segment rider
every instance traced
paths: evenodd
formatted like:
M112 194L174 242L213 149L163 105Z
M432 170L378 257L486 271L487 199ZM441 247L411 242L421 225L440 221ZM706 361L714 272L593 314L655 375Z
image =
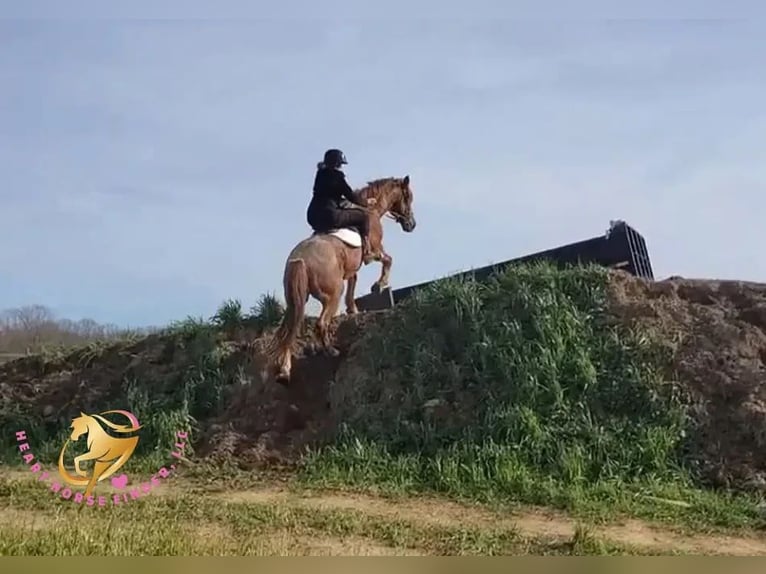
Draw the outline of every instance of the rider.
M370 262L369 227L368 215L364 210L342 208L341 203L343 198L362 207L369 206L363 200L354 196L353 190L347 182L341 166L347 164L344 153L338 149L330 149L325 152L323 162L318 164L313 189L313 196L307 210L307 221L317 234L345 227L355 227L359 230L362 240L362 256L365 264Z

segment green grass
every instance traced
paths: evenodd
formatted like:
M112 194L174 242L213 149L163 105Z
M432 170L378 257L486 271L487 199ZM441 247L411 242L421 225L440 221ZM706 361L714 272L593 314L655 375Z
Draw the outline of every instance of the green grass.
M663 520L678 520L710 527L739 528L760 523L756 497L705 492L693 471L696 454L687 438L694 428L687 414L688 399L669 375L670 350L644 333L629 331L608 315L607 271L599 267L583 267L559 270L545 263L515 267L488 283L450 280L415 294L363 339L355 353L356 367L347 377L340 373L332 390L332 405L343 424L333 444L312 453L301 471L304 481L314 484L408 492L428 491L484 502L512 501L555 506L593 516L625 512ZM647 495L689 502L692 510L647 499Z
M707 490L695 473L699 456L690 440L695 428L688 414L689 401L669 371L673 349L643 333L626 329L608 314L606 269L585 266L561 271L545 263L514 267L489 283L449 280L414 295L367 332L331 386L330 402L341 425L333 443L307 454L298 476L298 485L369 490L395 495L429 492L491 505L532 504L562 508L589 522L610 521L626 514L699 531L762 528L759 496ZM285 311L274 296L266 295L245 315L240 301L227 300L210 320L190 318L165 328L162 355L152 359L163 368L135 365L125 370L118 393L124 404L109 406L133 411L147 428L126 472L153 471L168 462L169 448L178 429L197 437L201 422L223 412L226 389L238 384L242 358L232 357L231 335L253 327L259 332L277 324ZM5 437L25 428L39 458L55 460L66 433L41 422L40 416L0 397L0 429ZM68 359L84 369L114 352L112 347L93 344L69 354L62 351L37 358L41 373ZM13 444L3 454L3 460L15 464L21 459ZM119 352L139 350L141 342L132 342Z
M51 500L39 486L15 480L3 480L0 484L0 555L260 555L317 553L310 548L312 540L328 540L336 541L361 540L363 545L378 545L401 551L408 549L430 554L451 555L506 555L510 554L561 555L641 554L650 552L601 540L580 527L570 539L546 537L526 537L514 529L455 525L434 525L366 514L362 511L308 508L284 503L228 502L204 496L204 491L191 491L183 497L154 496L119 507L103 510L80 508L71 503Z
M577 517L597 523L613 523L627 517L641 518L651 523L670 525L689 532L730 532L763 529L766 524L760 507L762 500L759 496L705 490L688 483L658 482L637 479L631 482L608 480L577 486L528 468L511 477L492 472L476 481L471 474L475 470L466 464L451 484L445 484L451 478L438 474L438 469L447 466L456 467L455 459L450 459L448 453L439 459L428 461L416 456L408 457L385 454L367 455L350 461L349 452L342 447L337 450L324 450L306 463L299 478L301 488L336 489L375 493L395 497L413 496L422 493L432 493L467 502L477 502L496 508L527 504L557 508Z

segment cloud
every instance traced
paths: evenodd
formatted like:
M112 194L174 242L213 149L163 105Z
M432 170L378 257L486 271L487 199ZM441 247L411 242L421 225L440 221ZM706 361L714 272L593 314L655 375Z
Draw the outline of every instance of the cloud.
M0 282L0 296L6 306L40 302L68 314L88 313L100 321L157 323L188 315L211 314L224 297L241 297L249 306L265 291L281 291L282 266L291 247L310 232L304 218L315 165L325 148L340 146L349 158L348 178L357 187L376 177L411 174L419 228L410 235L386 223L386 248L394 256L393 283L400 286L579 240L605 231L610 219L623 218L646 236L657 274L712 275L766 280L766 266L757 262L763 207L764 91L759 26L740 22L425 21L421 22L351 20L329 24L295 19L253 22L153 21L0 24L8 48L0 56L0 81L8 87L0 104L0 172L3 176L0 268L13 271L13 284ZM374 265L362 270L358 292L365 292L380 270Z

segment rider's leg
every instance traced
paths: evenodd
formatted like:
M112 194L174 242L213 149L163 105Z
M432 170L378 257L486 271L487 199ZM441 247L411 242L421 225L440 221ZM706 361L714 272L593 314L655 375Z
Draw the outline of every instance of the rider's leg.
M343 209L334 211L334 226L339 227L354 227L358 228L362 239L362 251L363 261L368 264L371 259L369 240L369 217L366 211L359 209Z

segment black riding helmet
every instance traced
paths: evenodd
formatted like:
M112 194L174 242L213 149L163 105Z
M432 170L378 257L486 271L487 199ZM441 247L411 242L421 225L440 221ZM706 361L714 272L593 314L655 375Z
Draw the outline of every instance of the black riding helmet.
M342 165L347 164L346 158L344 154L341 150L337 149L330 149L325 152L323 162L327 167L332 168L338 168Z

